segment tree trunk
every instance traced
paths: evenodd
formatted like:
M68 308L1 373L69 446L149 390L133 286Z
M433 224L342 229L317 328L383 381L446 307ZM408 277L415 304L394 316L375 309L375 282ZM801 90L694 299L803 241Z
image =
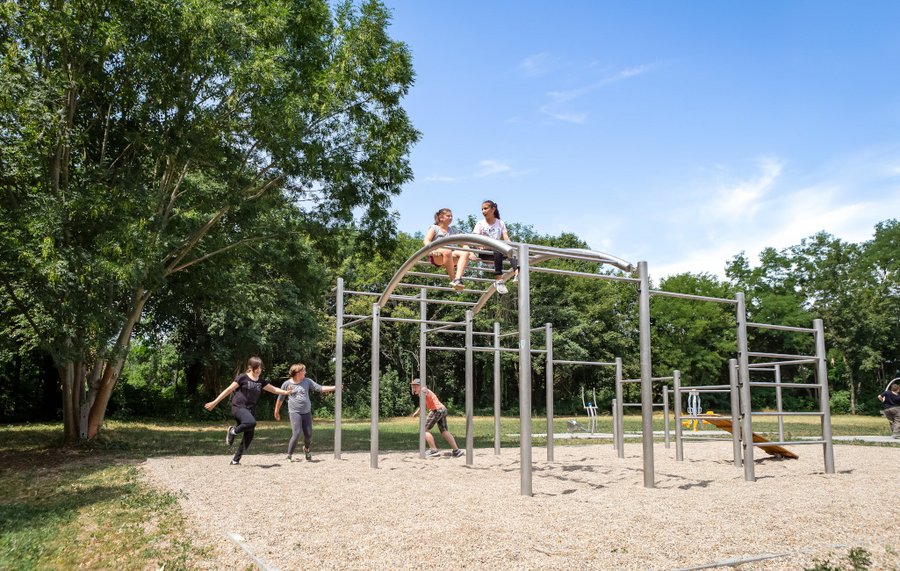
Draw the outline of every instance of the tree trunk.
M857 391L857 383L854 382L854 376L847 360L846 355L842 354L842 359L849 376L850 402L850 415L856 415Z
M131 306L126 317L126 320L114 345L109 352L110 358L102 367L102 373L96 387L91 387L87 399L92 402L89 410L87 424L87 439L92 440L96 438L102 426L108 404L126 358L133 330L140 318L144 306L152 292L138 287L133 293Z
M77 442L78 438L78 403L76 399L75 382L75 364L70 362L58 367L60 382L62 387L63 401L64 441L67 444L73 444Z

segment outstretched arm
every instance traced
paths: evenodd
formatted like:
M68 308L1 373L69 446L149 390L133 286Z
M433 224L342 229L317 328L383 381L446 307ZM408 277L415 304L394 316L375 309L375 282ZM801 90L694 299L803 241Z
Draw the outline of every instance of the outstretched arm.
M266 384L264 388L266 391L274 394L288 396L292 393L288 390L284 390L277 388L270 384Z
M205 404L204 408L209 411L213 410L219 403L229 395L235 391L240 385L236 382L232 382L229 386L224 389L216 399Z

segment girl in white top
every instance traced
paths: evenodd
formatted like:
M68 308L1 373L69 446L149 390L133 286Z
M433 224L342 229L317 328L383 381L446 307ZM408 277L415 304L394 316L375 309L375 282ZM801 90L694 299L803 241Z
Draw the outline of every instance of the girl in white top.
M506 226L500 218L498 206L494 201L487 200L482 203L481 209L484 219L476 223L472 233L489 237L499 240L510 241ZM477 254L480 259L494 261L495 284L496 290L499 294L504 294L508 291L502 278L504 256L499 252L483 251ZM516 283L518 278L518 265L516 259L510 259L511 266L515 271L513 282Z
M450 278L451 284L456 291L463 290L462 278L469 256L464 252L442 248L430 252L429 261L435 266L444 268ZM442 208L435 213L434 218L435 222L426 232L423 242L427 246L434 240L458 233L456 229L449 226L453 218L452 211L448 208Z

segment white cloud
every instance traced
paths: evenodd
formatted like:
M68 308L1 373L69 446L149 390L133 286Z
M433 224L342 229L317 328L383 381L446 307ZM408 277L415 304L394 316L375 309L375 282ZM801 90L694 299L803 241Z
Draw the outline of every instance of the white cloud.
M509 162L509 161L493 159L485 159L478 162L470 173L458 176L436 175L429 176L424 178L422 182L439 183L454 183L495 176L505 176L514 177L526 175L534 172L533 169L515 170Z
M497 174L507 173L511 172L512 169L506 161L490 159L479 161L477 170L473 177L480 178Z
M449 183L455 182L458 180L456 177L444 176L440 176L434 175L436 176L430 176L423 178L424 182L428 182Z
M520 73L527 77L535 77L545 75L555 70L558 66L558 62L547 53L544 52L532 55L524 59L517 67Z
M586 113L570 112L560 108L565 104L580 98L601 88L624 80L644 74L653 69L654 65L646 64L622 69L603 77L599 80L574 89L550 91L546 94L550 102L539 107L539 111L543 114L547 115L554 119L579 124L586 122L587 118Z
M571 113L555 112L548 106L540 106L540 112L556 120L573 123L574 124L582 124L586 122L588 116L584 113Z
M724 187L718 190L708 208L708 216L722 217L733 220L738 219L752 219L762 206L762 201L772 190L781 175L784 165L778 158L768 157L758 161L761 172L757 177Z

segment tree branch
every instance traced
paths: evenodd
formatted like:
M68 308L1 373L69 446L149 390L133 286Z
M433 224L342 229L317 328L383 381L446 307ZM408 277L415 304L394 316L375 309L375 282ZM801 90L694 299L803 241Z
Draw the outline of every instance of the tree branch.
M258 236L260 237L255 237L243 239L207 254L201 257L181 265L165 272L166 277L177 272L185 269L193 265L201 262L214 256L225 252L238 246L248 243L262 241L272 237L270 236Z

